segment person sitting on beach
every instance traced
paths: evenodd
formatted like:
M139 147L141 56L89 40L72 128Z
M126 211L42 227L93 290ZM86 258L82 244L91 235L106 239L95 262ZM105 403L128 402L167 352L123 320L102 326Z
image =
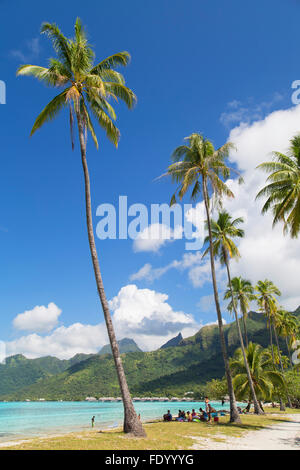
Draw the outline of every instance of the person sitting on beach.
M189 412L191 411L187 411L187 420L188 422L192 422L192 420L193 418L191 413Z
M201 414L200 415L200 420L202 421L206 421L204 422L208 421L209 415L208 417L208 413L201 408L199 410Z
M170 410L168 410L166 414L163 415L164 422L165 421L172 421L172 413L171 415Z
M186 418L186 414L184 410L183 409L181 413L181 417L184 421Z
M192 418L196 417L197 416L197 412L196 414L195 409L192 409Z

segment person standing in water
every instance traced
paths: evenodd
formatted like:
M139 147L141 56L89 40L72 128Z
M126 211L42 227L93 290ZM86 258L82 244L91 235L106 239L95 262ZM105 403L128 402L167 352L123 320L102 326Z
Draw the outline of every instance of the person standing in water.
M91 420L92 426L93 429L95 421L95 416L93 416Z

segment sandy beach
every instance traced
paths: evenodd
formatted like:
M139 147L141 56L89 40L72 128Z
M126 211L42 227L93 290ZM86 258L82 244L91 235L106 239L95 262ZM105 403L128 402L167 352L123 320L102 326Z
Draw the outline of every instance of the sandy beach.
M198 443L194 444L193 449L218 450L300 450L300 414L290 414L285 416L291 421L279 422L271 425L262 430L256 431L251 431L241 437L224 437L224 435L218 436L219 440L214 440L203 438L200 439Z
M0 443L0 449L85 449L126 449L136 450L152 448L154 450L171 449L214 450L300 450L300 413L272 413L263 418L257 418L252 415L245 416L241 427L233 425L215 425L215 424L195 426L188 423L163 423L159 421L145 423L148 437L144 440L129 439L123 435L121 429L94 430L61 434L55 433L42 436L38 438L19 439ZM263 427L257 430L260 421ZM173 431L170 433L170 426Z

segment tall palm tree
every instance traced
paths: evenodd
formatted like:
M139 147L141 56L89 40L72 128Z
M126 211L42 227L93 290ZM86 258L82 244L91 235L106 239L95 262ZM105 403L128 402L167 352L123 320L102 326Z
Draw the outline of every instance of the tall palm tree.
M206 212L209 237L209 244L211 271L214 294L220 337L221 346L224 362L229 395L230 399L230 422L241 422L240 417L237 409L225 340L219 297L217 286L214 257L213 252L211 218L210 213L212 204L212 200L216 203L220 203L223 196L234 197L232 192L223 180L229 177L230 173L230 169L225 163L224 159L228 156L229 152L233 147L232 143L227 143L216 150L211 142L198 133L194 133L185 139L187 145L182 145L176 148L172 155L173 162L168 168L167 173L178 186L174 194L171 199L171 205L175 203L177 194L181 200L187 192L191 189L191 199L196 200L202 193Z
M266 316L267 320L267 326L269 331L270 341L270 345L273 356L273 346L272 323L272 319L276 311L277 306L278 302L275 296L280 296L281 294L278 288L274 285L272 281L266 279L263 281L258 281L257 285L254 287L257 292L257 301L261 312Z
M235 303L239 308L242 315L246 346L248 347L249 342L248 337L246 321L248 312L250 307L250 302L255 300L254 289L250 281L246 279L239 277L235 277L231 280L233 296ZM227 308L231 313L233 310L233 304L231 290L229 289L225 292L224 300L231 299L229 303Z
M290 362L292 364L291 352L290 347L292 343L296 340L297 334L299 330L299 323L297 317L291 313L281 308L276 311L276 327L278 331L279 336L285 338L286 345Z
M273 335L272 333L274 317L276 313L278 305L278 302L275 296L280 296L281 294L280 290L274 285L272 281L266 279L263 281L259 281L254 289L258 292L257 297L258 304L261 310L265 315L267 319L267 328L269 329L270 341L270 345L273 363L274 369L276 369L276 364L273 345ZM281 398L280 397L280 407L283 412L285 408ZM278 340L276 337L276 341Z
M116 118L115 111L110 103L111 99L120 99L125 102L128 108L132 108L136 99L134 93L126 87L124 77L114 69L119 66L126 66L131 58L128 52L116 53L94 65L94 53L87 41L86 34L78 17L75 24L75 37L70 39L66 38L56 24L42 23L41 32L47 35L52 42L57 58L52 58L48 68L35 65L23 65L18 70L17 75L28 75L36 78L49 86L62 87L63 91L54 97L41 112L35 121L31 132L31 136L46 122L55 118L64 106L69 109L71 129L71 135L73 130L73 118L74 114L77 120L81 153L81 160L84 174L86 219L89 244L97 287L104 315L115 364L124 405L124 429L126 433L130 432L137 436L146 436L134 409L126 379L106 297L99 265L93 230L89 173L87 164L86 151L87 144L86 133L90 132L98 150L98 142L89 112L89 109L98 123L105 131L107 136L117 148L120 135L119 131L113 122Z
M273 223L274 227L279 221L283 222L284 233L290 232L292 238L298 237L300 229L300 133L290 140L290 146L286 155L280 152L273 152L273 161L261 163L258 167L270 175L265 182L269 183L258 193L256 198L268 197L262 209L262 213L272 210L274 216Z
M274 370L273 367L271 354L265 349L263 349L260 345L250 342L246 350L247 362L250 368L252 380L255 388L255 392L259 400L271 400L276 387L282 387L284 384L282 376L279 372ZM245 369L245 365L242 351L240 347L236 351L230 363L234 376L233 381L236 394L239 400L248 399L250 391L248 376Z
M242 218L233 219L227 211L223 211L219 213L218 221L212 220L211 223L211 230L213 253L215 257L219 258L221 264L226 266L228 281L228 289L231 295L231 300L236 322L237 329L242 351L249 384L254 405L254 410L256 414L260 414L264 413L261 409L256 396L250 370L247 361L244 343L237 311L237 305L235 301L231 280L230 267L230 258L238 259L240 255L239 251L232 238L242 238L244 235L244 230L238 227L243 222ZM205 238L204 243L209 243L209 237ZM208 252L210 248L207 248L203 256L205 256Z

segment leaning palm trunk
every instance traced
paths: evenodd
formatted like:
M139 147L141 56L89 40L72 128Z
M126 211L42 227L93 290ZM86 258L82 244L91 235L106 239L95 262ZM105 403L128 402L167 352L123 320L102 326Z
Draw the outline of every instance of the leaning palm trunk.
M246 323L246 319L244 314L242 315L243 323L245 337L246 347L248 348L249 343L248 342L248 335Z
M230 401L230 422L241 423L240 415L239 414L237 408L229 363L226 346L224 334L222 318L217 287L216 278L213 248L211 225L209 206L209 201L207 189L207 183L205 177L203 177L203 192L206 211L207 218L207 222L209 237L209 242L210 260L214 294L219 329L220 339L223 357L224 361L226 378L227 382L228 390Z
M288 393L287 392L287 388L285 379L283 366L282 362L281 355L279 347L279 342L277 333L275 325L273 323L274 333L274 334L278 351L278 355L281 372L282 374L286 389L286 395L288 402L289 407L292 408L292 404Z
M84 171L85 189L86 217L89 243L97 287L103 311L116 369L124 406L124 432L133 434L136 436L145 437L146 435L141 423L136 414L131 398L125 375L123 366L119 350L105 293L96 249L93 229L91 205L90 184L89 175L86 157L86 144L84 134L84 126L81 115L79 110L77 110L77 116L83 171Z
M251 393L253 399L254 409L255 414L264 414L259 404L257 399L253 382L249 366L246 355L243 338L238 317L236 306L234 300L234 296L232 286L230 273L229 266L228 257L226 252L224 252L224 257L227 271L228 281L231 293L232 299L233 308L240 342L244 360L249 385Z

